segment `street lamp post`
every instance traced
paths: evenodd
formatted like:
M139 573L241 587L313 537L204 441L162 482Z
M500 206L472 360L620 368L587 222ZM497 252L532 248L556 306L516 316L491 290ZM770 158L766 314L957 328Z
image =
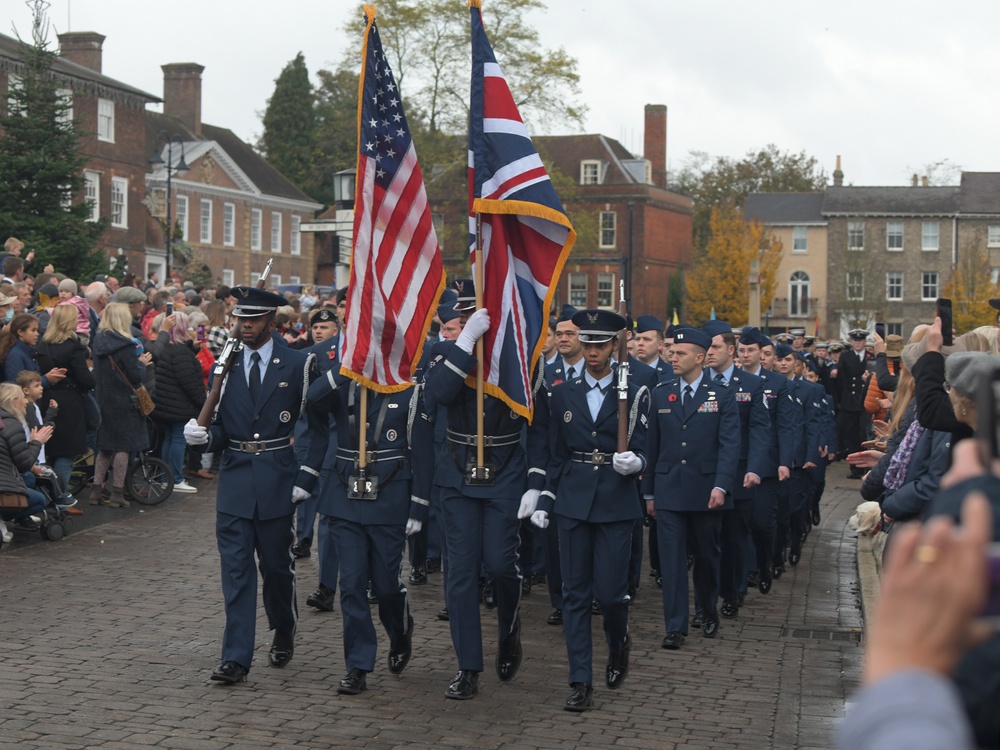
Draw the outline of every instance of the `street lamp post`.
M171 209L172 181L173 174L181 174L187 172L189 168L185 161L184 150L184 139L178 134L170 134L162 129L157 135L154 151L149 161L152 166L163 165L167 174L166 181L166 266L164 283L169 285L171 277L173 220ZM180 158L175 165L172 154L174 142L180 146ZM167 159L165 164L161 154L161 150L164 143L167 148Z

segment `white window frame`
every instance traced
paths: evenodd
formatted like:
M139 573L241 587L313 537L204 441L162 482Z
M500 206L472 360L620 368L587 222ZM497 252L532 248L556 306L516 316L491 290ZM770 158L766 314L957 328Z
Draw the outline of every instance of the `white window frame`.
M1000 225L988 225L988 247L1000 247Z
M890 221L886 223L886 250L892 252L902 252L904 249L904 222L900 221Z
M100 217L100 187L101 173L85 169L84 174L85 186L84 199L93 201L91 208L91 213L86 221L98 221Z
M940 295L940 274L936 271L924 271L921 275L921 301L927 302L936 300ZM927 296L927 289L932 286L933 295ZM928 281L929 277L933 277L933 282Z
M601 172L602 162L599 160L581 160L580 165L580 185L597 185L601 184Z
M904 295L904 271L888 271L886 274L886 301L903 301ZM898 287L898 296L893 296L893 290Z
M111 143L115 143L115 102L109 99L99 98L97 108L97 136L99 141Z
M187 242L189 238L188 228L189 208L189 200L187 195L178 195L176 198L176 208L174 214L174 220L176 225L180 227L182 240Z
M250 285L255 287L261 276L260 272L251 272Z
M230 247L235 245L235 204L229 202L225 202L223 208L223 244Z
M222 283L223 285L231 287L235 285L235 273L233 269L224 268L222 271Z
M262 210L258 208L252 208L251 213L250 244L250 248L252 252L260 252L262 248L261 240L262 236Z
M603 309L615 310L617 306L615 293L616 279L616 274L612 272L599 272L597 276L597 307Z
M900 322L887 322L885 331L887 336L890 335L897 335L902 336L902 332L903 324Z
M298 275L291 275L289 279L289 284L301 285L301 277Z
M282 276L279 274L271 274L268 280L270 283L271 288L277 289L282 283Z
M120 228L128 228L128 179L121 177L111 177L110 212L112 226ZM115 199L120 196L120 202Z
M846 298L850 301L859 301L864 299L864 271L850 271L846 273ZM852 284L852 277L858 277L857 281ZM852 294L852 288L855 289L855 293ZM859 284L861 290L856 289Z
M271 218L270 241L270 252L273 254L280 254L282 249L281 245L282 221L282 212L271 212Z
M802 318L807 318L809 314L811 285L811 280L807 272L799 270L792 273L789 279L788 304L788 311L789 317Z
M569 304L580 309L584 309L588 307L588 274L577 272L568 274L568 294ZM582 292L582 303L580 300Z
M794 226L792 232L792 252L798 254L803 254L808 252L808 228L805 226Z
M923 221L921 231L921 243L922 251L932 252L940 250L940 222L936 221ZM932 235L933 246L930 244ZM934 232L928 232L932 227Z
M199 218L199 239L201 244L212 244L213 201L210 199L200 199L199 205L200 209Z
M301 216L293 214L290 219L290 254L294 256L301 256L301 234L300 230L301 220Z
M601 211L599 218L599 248L604 249L614 249L616 246L617 224L615 211Z
M851 251L863 251L865 238L865 223L862 221L849 221L847 232L847 248ZM852 235L860 233L860 245L852 244L854 241Z

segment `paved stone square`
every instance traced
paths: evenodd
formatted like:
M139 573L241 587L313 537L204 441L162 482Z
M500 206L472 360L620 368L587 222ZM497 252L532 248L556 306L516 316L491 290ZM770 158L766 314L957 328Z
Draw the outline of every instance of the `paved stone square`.
M300 618L295 658L283 671L266 666L270 638L261 609L255 662L246 684L227 688L206 681L218 661L223 618L214 530L214 484L196 494L171 498L163 507L119 512L87 508L89 522L108 522L75 531L59 543L16 541L0 552L0 748L180 748L199 750L263 748L592 748L832 748L833 728L858 680L862 658L855 538L845 522L857 503L857 484L838 479L842 465L834 464L823 505L824 521L810 536L798 568L790 568L766 597L752 591L737 620L725 620L715 641L693 633L681 651L667 652L658 645L664 635L659 591L647 575L631 612L632 670L622 689L612 693L603 686L604 647L599 618L594 618L596 710L579 715L564 711L567 671L562 631L545 623L550 610L546 588L538 585L522 604L525 662L513 683L500 684L491 667L496 648L492 613L483 609L487 664L478 698L465 702L447 700L443 693L456 668L447 627L434 616L443 604L440 574L409 591L416 625L413 659L402 677L391 676L385 666L387 643L381 630L379 665L361 696L339 696L335 689L344 672L340 612L320 613L303 604L316 582L316 557L298 561Z

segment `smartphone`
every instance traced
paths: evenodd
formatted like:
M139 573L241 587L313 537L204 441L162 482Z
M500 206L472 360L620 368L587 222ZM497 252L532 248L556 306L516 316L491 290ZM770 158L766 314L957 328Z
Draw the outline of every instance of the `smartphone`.
M165 309L165 314L168 316L174 314L174 301L167 301Z
M196 329L197 341L205 341L205 325L198 325Z
M952 306L952 300L944 298L938 298L936 301L936 315L941 318L941 330L943 338L943 345L950 346L954 343L952 333L953 329Z
M881 338L885 341L885 324L876 322L875 327L875 333Z

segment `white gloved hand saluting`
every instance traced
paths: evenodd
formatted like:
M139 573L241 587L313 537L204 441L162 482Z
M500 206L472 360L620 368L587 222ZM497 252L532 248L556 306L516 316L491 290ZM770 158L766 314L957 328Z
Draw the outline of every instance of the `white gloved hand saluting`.
M188 445L203 445L208 443L209 439L207 428L203 427L198 424L196 419L192 418L184 425L183 432L185 440Z
M420 532L422 528L422 521L411 518L409 518L406 524L405 531L405 535L408 537Z
M517 516L520 519L529 518L535 512L540 495L540 491L535 489L529 489L523 493L520 504Z
M466 353L471 354L477 340L481 338L490 328L490 319L488 311L484 308L476 311L469 317L464 326L461 333L456 341L456 345Z
M642 460L631 451L627 451L622 453L615 453L613 456L613 467L615 471L624 476L632 475L642 470Z
M293 504L297 505L310 497L311 493L297 486L294 486L292 492L291 499Z
M545 529L549 526L548 512L539 509L532 514L530 520L532 524L541 529Z

